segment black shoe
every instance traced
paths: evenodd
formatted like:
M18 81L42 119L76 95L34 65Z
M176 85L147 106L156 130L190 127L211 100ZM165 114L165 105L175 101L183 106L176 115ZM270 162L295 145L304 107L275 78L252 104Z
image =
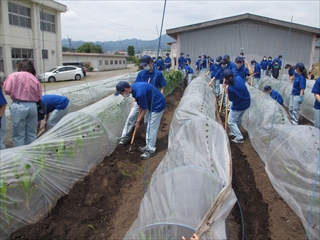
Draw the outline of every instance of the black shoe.
M144 153L146 151L146 147L145 146L143 147L138 147L137 150L142 153Z
M145 160L150 158L154 156L155 154L155 152L146 151L139 157L144 160Z

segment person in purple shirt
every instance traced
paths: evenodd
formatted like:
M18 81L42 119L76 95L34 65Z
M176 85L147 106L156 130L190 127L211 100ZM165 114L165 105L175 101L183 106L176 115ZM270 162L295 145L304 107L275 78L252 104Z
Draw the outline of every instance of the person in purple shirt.
M283 98L280 93L278 93L275 89L274 91L270 85L266 85L264 88L264 92L268 93L270 96L271 97L277 101L280 105L283 105Z
M303 101L304 93L304 91L306 87L306 78L303 76L302 71L303 73L305 67L303 63L297 63L295 67L296 73L293 80L293 84L292 93L290 97L289 110L290 122L291 120L292 124L297 125L299 124L300 110L301 105Z
M145 82L136 82L130 86L128 82L122 81L116 85L116 91L114 95L116 96L120 94L124 97L128 97L131 93L138 105L141 109L141 112L135 124L135 128L139 128L143 120L146 127L146 145L143 147L139 147L138 150L144 153L139 157L145 160L155 155L157 137L161 119L166 105L165 99L163 95L157 88L152 85Z
M4 144L4 140L6 127L6 119L5 112L7 104L7 102L3 94L3 92L1 86L0 87L0 150L4 149L6 148Z
M13 143L14 147L26 145L31 143L37 139L37 102L41 100L42 94L42 89L41 85L39 81L36 77L36 71L33 64L31 60L25 59L19 63L18 72L11 73L6 79L3 86L5 94L10 95L12 100L12 104L10 106L10 115L13 128Z
M314 107L314 126L320 130L320 78L318 78L315 82L313 87L311 93L313 93L315 98Z

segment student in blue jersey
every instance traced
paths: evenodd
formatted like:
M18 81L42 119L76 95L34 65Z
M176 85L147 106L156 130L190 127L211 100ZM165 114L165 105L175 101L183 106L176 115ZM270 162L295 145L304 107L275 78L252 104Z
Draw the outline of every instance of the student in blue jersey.
M197 61L196 62L195 66L196 64L196 67L197 75L198 77L201 69L201 56L199 56Z
M0 87L0 150L4 149L6 148L4 144L4 140L6 128L6 119L5 112L7 104L7 102L4 96L1 86Z
M184 54L185 53L181 52L180 57L178 59L178 71L179 69L182 73L183 77L184 80L186 75L184 68L185 62Z
M261 73L264 77L266 74L266 73L268 65L268 61L266 56L263 56L263 58L261 62L260 63L261 69Z
M278 58L273 59L272 65L273 64L277 61L278 61L278 64L281 68L282 66L282 55L279 55Z
M213 85L211 84L214 83L213 86L214 91L216 95L216 97L218 97L220 93L220 81L218 77L217 77L218 75L219 69L221 73L221 67L220 62L222 61L222 57L220 56L219 55L216 59L216 61L212 66L211 64L210 70L204 75L207 76L211 71L211 80L208 84L209 87Z
M52 128L67 114L70 107L70 103L68 99L68 98L65 97L60 95L49 94L47 95L43 95L42 98L43 105L41 110L39 111L38 112L38 134L40 129L41 121L44 120L44 121L43 125L45 130L48 130Z
M201 71L207 71L207 59L206 55L202 55L201 64Z
M289 65L291 64L286 64L285 67L285 69L288 69L289 80L293 78L295 74L295 70L294 70L293 66Z
M266 75L270 77L271 76L270 71L273 64L272 65L273 60L272 62L272 58L270 55L268 58L267 70Z
M135 128L139 128L143 120L146 128L146 145L143 147L139 147L138 150L144 153L139 157L142 159L146 159L151 157L155 155L156 147L156 143L158 131L163 113L166 106L166 102L164 97L162 93L155 87L151 84L144 82L136 82L130 86L128 82L122 81L116 85L116 90L115 94L116 96L120 94L124 97L128 97L131 93L138 105L141 109L141 112L135 124Z
M224 55L223 60L226 64L226 69L233 70L237 69L236 68L236 67L235 63L230 60L230 56L228 55Z
M188 76L188 85L191 83L193 76L194 71L193 70L190 65L190 63L188 59L187 62L185 66L184 66L186 73Z
M233 69L234 77L240 76L243 80L243 82L246 82L246 77L253 74L253 71L250 65L247 60L240 56L237 56L235 60L236 69Z
M147 55L145 55L141 58L140 65L140 66L144 68L140 71L137 76L135 82L144 82L149 83L159 89L162 94L164 94L164 88L166 85L166 83L163 75L160 71L153 67L153 63L151 57ZM120 139L119 145L125 146L126 145L130 142L131 138L131 133L133 132L134 126L139 114L139 107L136 102L137 101L133 101L131 110L128 116L124 127Z
M259 63L258 63L254 60L252 60L251 63L253 67L253 71L254 83L254 87L257 88L259 87L259 83L261 76L261 68Z
M159 71L163 71L164 69L164 62L161 56L159 56L157 61L156 62L157 68Z
M186 61L189 61L189 65L191 65L191 59L189 54L186 54Z
M169 72L171 67L171 59L168 52L167 54L166 52L166 56L165 63L164 62L165 66L166 72Z
M250 106L250 95L245 84L240 76L235 76L231 70L227 69L223 73L224 77L224 81L226 85L225 89L229 99L232 103L232 104L228 118L228 123L230 131L229 136L233 138L231 141L235 143L243 143L244 141L243 135L241 134L240 129L241 125L242 117L244 113Z
M320 78L318 78L315 82L313 87L311 93L313 93L315 98L314 107L314 126L320 130Z
M207 64L209 70L214 63L214 59L212 58L208 55L207 58L208 63Z
M283 105L283 98L280 93L279 93L275 90L272 89L270 85L266 85L264 88L264 92L268 93L270 96L271 97L277 101L280 105Z
M303 76L302 71L303 73L305 67L303 63L297 63L295 67L294 66L296 73L293 80L293 86L292 93L290 97L289 110L290 122L291 120L292 124L297 125L299 124L300 110L301 105L303 101L304 93L304 91L306 87L306 78Z

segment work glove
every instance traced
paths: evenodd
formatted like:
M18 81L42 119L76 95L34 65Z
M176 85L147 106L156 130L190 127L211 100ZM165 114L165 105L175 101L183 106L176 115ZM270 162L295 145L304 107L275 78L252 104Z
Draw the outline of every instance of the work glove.
M303 101L303 96L299 96L298 102L300 105Z

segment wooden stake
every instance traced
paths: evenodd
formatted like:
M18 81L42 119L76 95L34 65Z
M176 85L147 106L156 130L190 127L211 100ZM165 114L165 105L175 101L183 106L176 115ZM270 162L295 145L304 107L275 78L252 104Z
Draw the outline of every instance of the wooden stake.
M225 91L225 89L223 88L221 102L220 103L219 114L221 112L222 108L223 102Z
M228 126L227 122L228 124L228 97L226 93L226 99L225 114L225 131L227 128L227 124Z

